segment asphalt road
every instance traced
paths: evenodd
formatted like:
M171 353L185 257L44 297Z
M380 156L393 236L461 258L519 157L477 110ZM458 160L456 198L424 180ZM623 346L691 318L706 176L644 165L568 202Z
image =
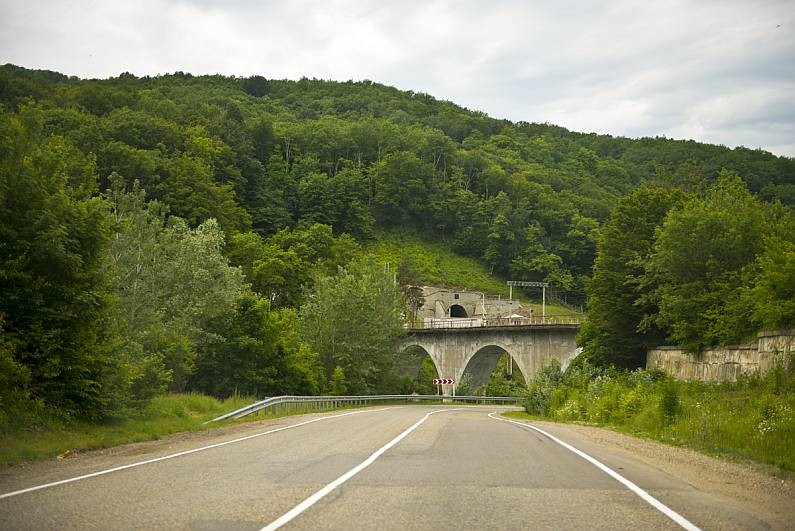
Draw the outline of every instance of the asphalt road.
M139 446L26 468L14 467L0 476L0 513L0 529L263 529L296 507L303 510L281 529L605 529L682 529L679 524L600 468L543 434L526 427L488 417L494 408L474 407L408 406L289 418L246 426L235 432L202 439L176 441L168 447ZM712 496L639 461L627 452L593 445L562 425L543 429L599 461L693 525L706 529L765 529L764 523L734 508L730 502ZM217 447L18 494L9 493L236 439L242 436L255 437ZM313 503L305 501L326 486L328 493ZM299 426L279 431L272 430L293 425Z

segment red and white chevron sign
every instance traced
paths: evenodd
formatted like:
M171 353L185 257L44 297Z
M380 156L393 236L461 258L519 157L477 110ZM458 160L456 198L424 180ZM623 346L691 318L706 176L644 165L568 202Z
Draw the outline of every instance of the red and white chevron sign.
M436 385L451 385L455 383L455 380L450 378L441 378L437 379L433 379L433 384Z

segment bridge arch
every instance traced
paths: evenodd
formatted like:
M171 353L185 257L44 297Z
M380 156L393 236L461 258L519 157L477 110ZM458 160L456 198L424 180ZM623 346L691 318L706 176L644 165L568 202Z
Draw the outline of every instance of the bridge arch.
M525 365L520 357L515 354L516 349L499 342L491 342L493 343L475 349L467 359L461 374L461 382L469 374L473 387L477 387L488 382L499 360L503 355L507 355L512 359L514 364L525 379L527 374Z
M397 373L410 376L414 379L417 378L421 366L426 357L430 358L438 374L441 374L440 369L440 361L431 353L434 349L429 345L424 345L417 341L409 341L400 345L400 367Z

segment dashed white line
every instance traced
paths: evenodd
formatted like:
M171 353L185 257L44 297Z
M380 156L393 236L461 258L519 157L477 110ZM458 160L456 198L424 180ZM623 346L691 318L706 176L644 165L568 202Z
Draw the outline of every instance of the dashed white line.
M136 467L179 457L240 442L286 430L325 420L363 413L382 411L395 408L380 408L376 409L368 409L350 412L312 419L307 421L227 441L147 460L133 463L71 478L31 487L3 494L0 494L0 499L7 498L31 492L95 477Z
M432 415L440 412L451 411L464 408L449 408L429 412L414 424L405 430L396 437L370 455L366 460L361 463L322 488L277 519L260 530L263 531L273 531L288 523L311 507L316 503L335 489L350 479L377 460L381 455L394 446L428 419Z
M656 509L685 529L689 531L700 531L700 528L675 511L664 504L634 483L602 463L596 459L545 431L530 424L513 421L508 419L500 418L494 416L496 412L487 415L492 419L511 423L522 427L531 429L545 436L589 462L609 475L622 484Z

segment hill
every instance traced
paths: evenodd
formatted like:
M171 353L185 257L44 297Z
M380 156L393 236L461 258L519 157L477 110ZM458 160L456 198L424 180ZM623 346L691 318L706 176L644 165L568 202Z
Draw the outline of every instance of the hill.
M109 187L109 176L115 171L129 183L138 179L150 199L158 199L193 225L214 216L227 233L250 230L266 236L304 221L329 224L336 234L347 233L362 241L372 240L377 232L407 229L423 233L427 240L444 242L459 254L483 261L492 272L509 277L552 282L582 298L585 279L591 274L597 232L618 199L645 182L699 191L715 181L721 168L737 172L758 197L795 205L795 161L760 151L657 138L630 139L572 132L554 125L498 120L426 94L400 90L369 81L271 80L261 77L192 76L186 73L139 78L127 73L107 80L84 80L55 73L6 65L0 68L0 100L8 114L38 108L44 135L61 135L69 146L95 159L98 191Z

